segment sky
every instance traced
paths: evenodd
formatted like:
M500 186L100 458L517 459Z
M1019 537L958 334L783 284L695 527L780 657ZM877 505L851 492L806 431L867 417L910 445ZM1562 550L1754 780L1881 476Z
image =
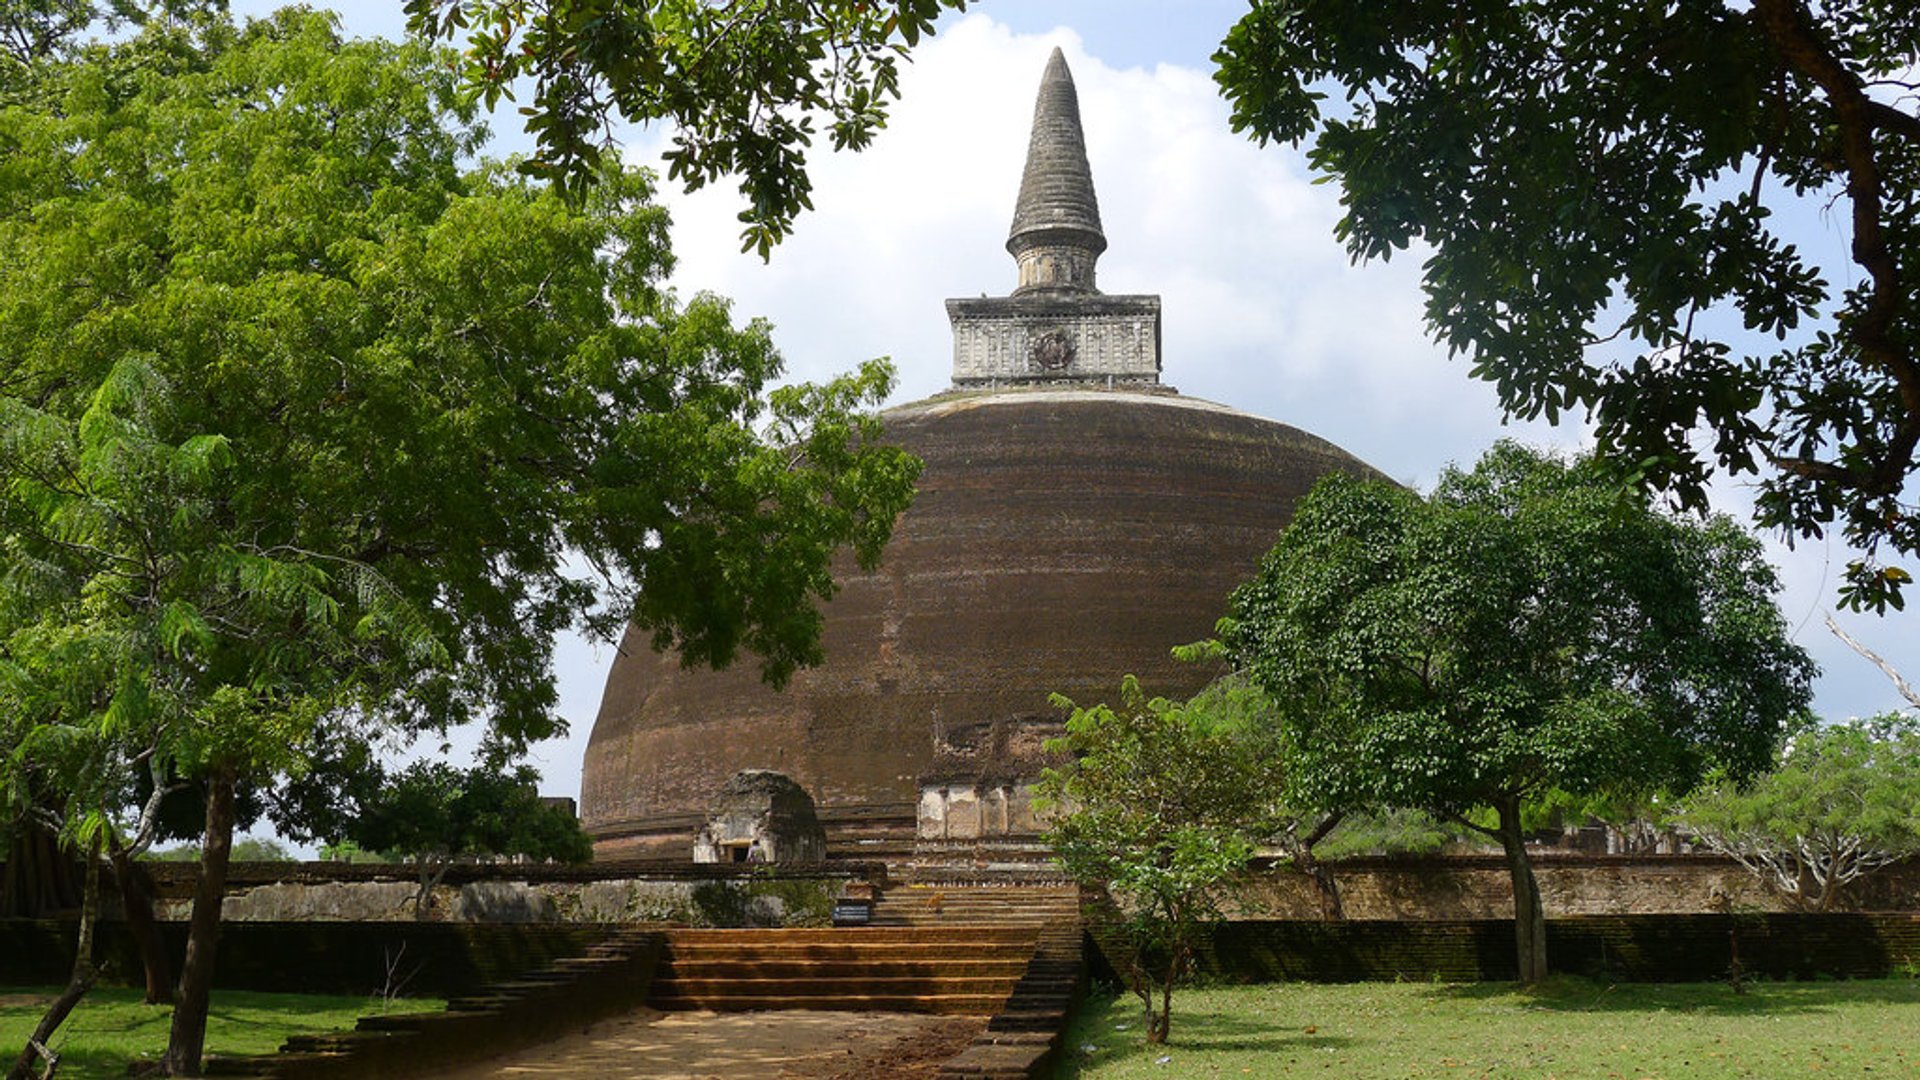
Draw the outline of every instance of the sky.
M896 403L922 398L947 387L952 351L944 299L1010 292L1016 270L1005 250L1039 77L1051 48L1063 49L1076 83L1108 249L1097 270L1103 292L1159 294L1163 301L1163 380L1183 392L1299 427L1333 441L1397 480L1425 488L1448 463L1469 464L1498 437L1578 449L1586 436L1578 424L1504 423L1492 390L1424 335L1417 255L1354 267L1332 231L1339 215L1337 185L1316 184L1299 150L1259 146L1231 132L1209 59L1246 0L989 0L951 17L913 55L888 129L862 154L813 156L815 207L768 262L738 252L738 193L725 183L691 196L662 187L674 217L675 288L683 297L705 290L733 298L736 316L768 318L794 379L827 379L875 356L891 356L900 372ZM1821 664L1815 708L1828 718L1873 714L1901 704L1888 679L1830 635L1823 622L1850 554L1837 542L1803 542L1793 551L1768 540L1784 584L1780 604L1794 636ZM572 796L613 648L568 638L558 648L560 707L571 734L533 749L548 793ZM1920 640L1914 614L1841 615L1842 626L1914 678L1920 679ZM1792 237L1849 281L1843 223L1810 206L1790 216ZM331 4L354 35L399 33L397 3ZM666 142L660 131L630 130L622 133L629 161L652 165ZM1716 506L1744 520L1751 503L1744 487L1723 483L1715 491ZM495 153L529 146L509 111L496 121ZM235 11L255 14L271 5L235 0Z

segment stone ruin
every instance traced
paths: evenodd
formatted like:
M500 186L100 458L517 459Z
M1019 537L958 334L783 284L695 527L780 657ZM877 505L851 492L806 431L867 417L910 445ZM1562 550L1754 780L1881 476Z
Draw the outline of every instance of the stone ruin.
M916 836L922 841L970 841L1036 838L1047 826L1033 806L1032 786L1044 768L1062 763L1065 755L1051 754L1045 748L1046 740L1064 735L1064 720L1050 717L1019 716L945 729L936 735L933 767L921 777Z
M813 799L802 786L781 772L753 769L736 772L724 785L693 845L694 863L812 863L826 860L825 833L817 817Z

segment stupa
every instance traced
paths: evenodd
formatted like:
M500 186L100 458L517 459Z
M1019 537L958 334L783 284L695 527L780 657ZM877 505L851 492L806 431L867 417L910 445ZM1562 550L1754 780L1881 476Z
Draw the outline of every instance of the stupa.
M947 301L954 338L952 390L883 412L886 436L925 460L917 495L875 571L842 566L840 594L824 608L824 665L798 673L784 692L762 685L751 662L720 672L682 668L677 657L651 652L646 635L630 632L610 672L583 767L582 819L600 857L685 856L729 777L745 769L778 770L811 794L831 850L852 853L871 840L951 844L1028 837L1038 830L1024 793L1044 758L1042 740L1063 718L1048 700L1056 692L1083 703L1109 699L1130 672L1152 693L1187 696L1214 673L1170 658L1170 647L1209 636L1232 588L1251 575L1312 483L1331 471L1374 472L1342 449L1295 428L1179 394L1161 382L1161 305L1158 296L1100 294L1094 266L1106 247L1071 72L1056 48L1042 78L1008 249L1019 269L1011 296Z

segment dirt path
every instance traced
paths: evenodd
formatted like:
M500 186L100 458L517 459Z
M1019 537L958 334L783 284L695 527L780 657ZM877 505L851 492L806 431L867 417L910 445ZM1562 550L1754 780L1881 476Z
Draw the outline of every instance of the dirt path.
M760 1013L661 1013L645 1009L594 1024L580 1033L481 1065L437 1075L433 1080L624 1080L628 1078L699 1080L931 1080L939 1063L959 1052L985 1026L982 1018L897 1014L788 1011Z

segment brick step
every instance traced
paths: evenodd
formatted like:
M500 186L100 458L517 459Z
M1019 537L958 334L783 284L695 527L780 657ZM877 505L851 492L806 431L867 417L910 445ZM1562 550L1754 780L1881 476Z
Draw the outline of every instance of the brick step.
M519 999L519 995L506 995L476 995L451 999L445 1009L451 1013L463 1013L492 1011Z
M958 865L908 865L897 870L896 884L958 888L1023 888L1032 887L1070 889L1077 887L1070 877L1057 867L1035 865L1030 866L990 868Z
M890 902L874 906L874 919L887 915L901 919L932 919L938 921L925 924L926 930L939 930L941 925L964 920L973 926L1032 926L1037 922L1059 919L1073 919L1073 914L1068 911L1043 911L1029 907L1023 909L955 907L936 907L932 905L894 905Z
M959 893L930 889L895 889L884 894L879 902L909 906L930 906L1000 910L1079 910L1080 902L1076 895L1032 895L1020 890L994 890L975 893Z
M960 929L977 927L981 928L1015 926L1038 928L1047 925L1050 920L1035 919L1023 922L997 918L990 920L970 920L964 917L951 917L904 915L883 915L875 914L870 925L882 928L918 928L932 925Z
M1079 910L1079 900L1072 897L1043 897L1000 894L956 896L894 891L883 895L879 902L904 906L921 906L1013 911L1034 910Z
M206 1056L201 1075L207 1077L265 1077L271 1075L278 1061L258 1056L227 1056L214 1054Z
M1062 899L1078 899L1079 892L1077 886L1063 883L1007 884L1000 885L965 882L951 882L918 881L896 884L886 891L889 896L929 895L939 893L952 897L970 897L987 896Z
M1019 976L1002 974L974 976L898 976L874 973L827 982L807 977L779 978L689 978L674 974L656 980L650 990L650 1000L659 1001L696 997L730 997L779 998L812 996L820 993L900 996L959 994L997 995L1004 999L1014 989Z
M865 958L829 960L790 959L748 959L728 956L709 959L676 959L671 966L673 978L797 978L842 979L876 975L903 977L990 976L1017 979L1030 971L1025 959L1015 956L993 959L899 959L881 961Z
M755 997L723 995L650 999L649 1004L664 1011L688 1011L697 1010L721 1012L789 1010L874 1012L900 1012L991 1016L1006 999L1006 994L887 994L816 992L803 995Z
M936 911L1030 911L1079 911L1079 903L1070 899L1032 899L1010 896L982 896L952 897L886 896L878 904L890 907L930 907Z
M357 1018L354 1031L414 1031L441 1021L446 1016L444 1012L368 1015Z
M1010 927L1005 934L983 933L981 928L893 928L850 927L825 929L677 929L664 932L668 946L721 944L742 947L760 944L829 944L837 946L882 945L927 945L1024 943L1031 945L1034 939L1033 930L1023 927Z
M910 869L963 869L977 872L997 870L1028 869L1060 873L1051 851L1043 848L1001 847L983 849L919 847L915 849L905 861Z
M1078 897L1070 894L1042 894L1020 889L989 889L977 891L961 892L918 886L911 886L887 891L884 895L888 899L909 901L919 898L932 899L936 897L952 903L986 903L1025 906L1044 904L1077 905Z
M1037 943L1030 938L1025 941L984 941L974 945L957 942L837 945L825 943L760 943L734 946L699 944L671 945L664 954L668 961L732 959L804 960L968 959L1024 957L1032 955Z
M991 913L983 912L892 909L882 906L873 911L871 925L877 928L946 929L971 931L996 927L1013 927L1030 931L1057 922L1074 920L1075 916L1069 913L1021 912L996 911Z
M359 1045L391 1038L390 1033L361 1031L334 1031L330 1032L290 1036L282 1045L282 1051L328 1053L344 1053Z
M991 910L941 909L930 906L919 908L878 905L871 915L876 920L882 917L921 920L912 925L926 929L935 930L964 924L969 927L989 928L998 925L1023 928L1029 928L1055 920L1072 918L1070 914L1062 912Z

